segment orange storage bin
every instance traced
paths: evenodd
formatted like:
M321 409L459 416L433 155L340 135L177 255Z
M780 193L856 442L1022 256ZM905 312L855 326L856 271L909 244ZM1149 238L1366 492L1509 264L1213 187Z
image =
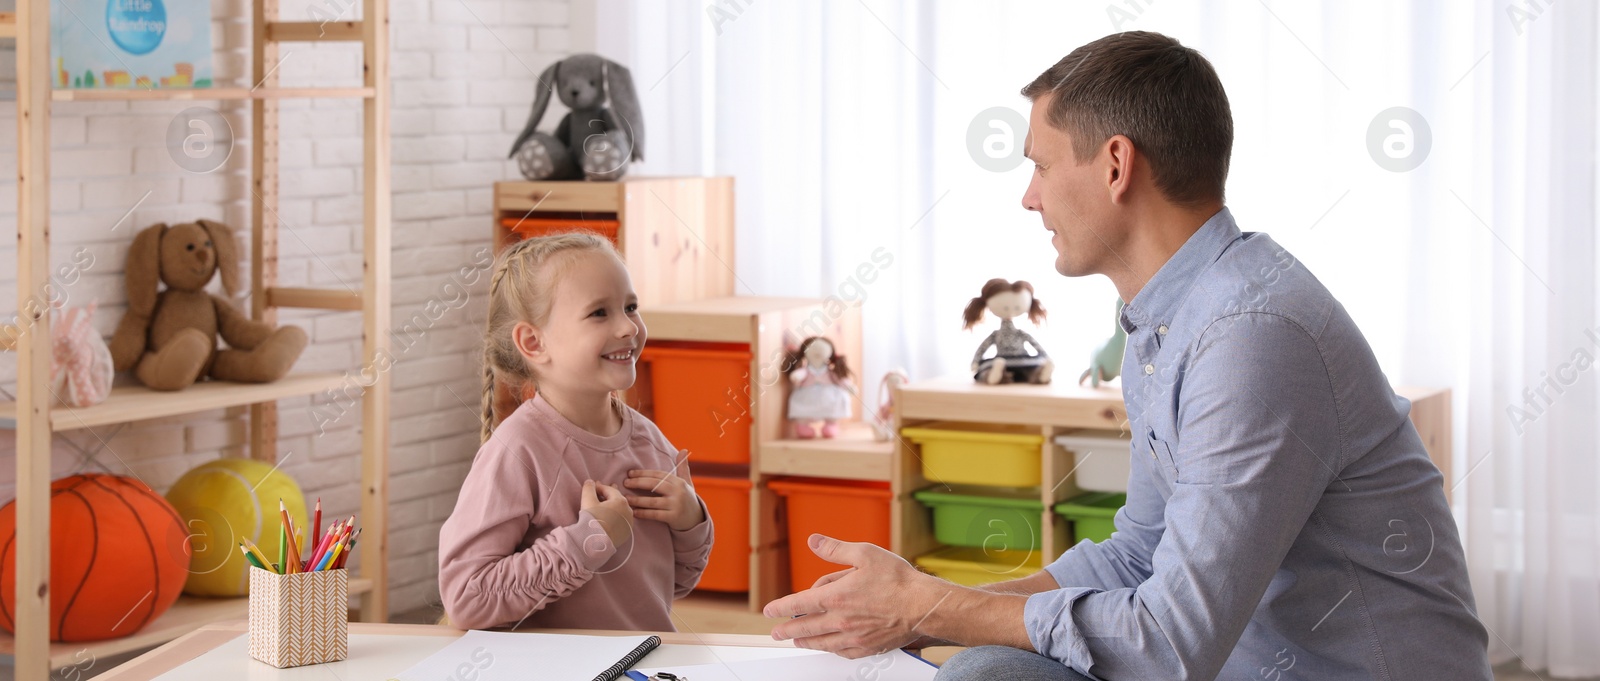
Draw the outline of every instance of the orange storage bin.
M888 482L799 478L779 478L766 483L772 491L786 498L791 580L791 593L811 587L822 576L848 568L821 559L808 547L810 534L819 533L845 541L872 543L887 549L891 544L890 517L892 495Z
M540 217L508 217L502 219L501 224L512 233L511 242L531 237L582 230L595 232L607 238L616 246L619 242L620 221L601 219L571 219Z
M750 494L753 484L747 479L693 476L693 482L712 519L714 528L714 542L708 563L696 588L700 590L727 592L744 592L749 589L750 541Z
M654 422L677 448L689 450L691 463L748 464L750 460L750 369L753 356L747 344L731 343L648 342L639 359L649 367Z

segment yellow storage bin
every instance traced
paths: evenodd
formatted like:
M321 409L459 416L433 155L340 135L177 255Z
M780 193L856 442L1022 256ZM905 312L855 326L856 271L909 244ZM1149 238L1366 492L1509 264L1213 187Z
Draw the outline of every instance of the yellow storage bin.
M1043 568L1041 551L991 550L986 551L980 548L948 547L917 557L913 562L927 572L963 586L975 586L1025 577L1036 573Z
M1014 487L1031 487L1041 485L1043 433L1029 434L998 426L970 425L957 426L940 423L932 423L923 426L902 428L902 435L919 446L924 477L933 482Z

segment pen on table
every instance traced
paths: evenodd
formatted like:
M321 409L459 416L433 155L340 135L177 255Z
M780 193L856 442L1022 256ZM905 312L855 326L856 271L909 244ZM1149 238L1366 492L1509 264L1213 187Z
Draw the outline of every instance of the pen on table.
M649 677L641 672L634 670L628 670L623 673L632 681L649 681Z

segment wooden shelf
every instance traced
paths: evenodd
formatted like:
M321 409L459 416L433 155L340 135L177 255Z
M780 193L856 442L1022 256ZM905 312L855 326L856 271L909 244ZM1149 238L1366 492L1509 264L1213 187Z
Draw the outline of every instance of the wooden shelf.
M278 287L268 287L266 291L267 307L318 309L352 311L359 311L363 309L363 302L360 294L349 290Z
M1127 418L1119 385L1103 385L1099 388L1081 387L1064 375L1063 380L1044 385L1024 384L989 385L977 383L967 374L920 381L906 385L900 390L898 408L905 425L915 425L915 421L938 420L1100 429L1120 431Z
M665 303L640 308L651 338L680 341L749 343L762 329L752 327L752 319L764 315L786 313L793 327L784 330L798 330L808 314L824 309L824 302L820 299L755 296L734 296L681 302ZM842 352L850 353L850 348L841 348Z
M74 664L164 644L213 623L248 618L248 597L226 598L213 598L181 596L170 609L140 630L126 637L93 642L52 642L49 647L49 665L52 670L67 667ZM348 581L348 595L353 596L370 591L373 583L371 579L353 578ZM13 637L0 631L0 656L14 658Z
M185 89L169 88L141 89L60 89L51 91L51 100L59 101L200 100L266 100L304 98L340 98L363 99L374 97L374 88L366 87L334 88L297 88L259 87L254 89L239 87Z
M340 386L346 377L341 373L329 372L291 375L269 384L244 384L221 381L203 381L181 391L161 392L139 386L115 387L106 401L90 407L76 408L56 406L50 412L51 429L56 432L96 426L129 422L228 407L247 405L318 393ZM0 429L16 429L16 403L12 401L0 402Z
M265 40L273 42L304 41L362 41L363 26L361 21L336 21L318 22L314 21L296 22L273 21L266 24L264 35Z
M840 437L831 439L787 439L762 442L758 459L760 473L768 475L785 475L858 480L887 481L891 480L892 458L896 444L893 440L876 441L872 427L863 423L842 424Z

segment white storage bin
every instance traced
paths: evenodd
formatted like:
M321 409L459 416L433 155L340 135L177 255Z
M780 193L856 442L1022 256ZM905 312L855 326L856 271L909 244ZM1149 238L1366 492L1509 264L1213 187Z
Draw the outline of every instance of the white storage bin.
M1081 430L1071 434L1055 437L1055 444L1073 452L1077 487L1086 491L1126 492L1130 473L1130 440L1119 431L1099 430Z

